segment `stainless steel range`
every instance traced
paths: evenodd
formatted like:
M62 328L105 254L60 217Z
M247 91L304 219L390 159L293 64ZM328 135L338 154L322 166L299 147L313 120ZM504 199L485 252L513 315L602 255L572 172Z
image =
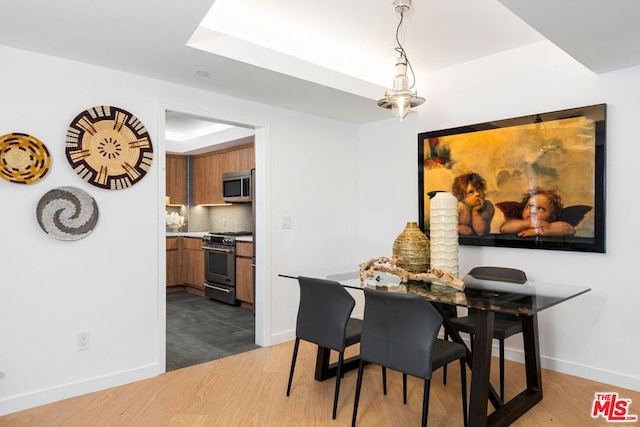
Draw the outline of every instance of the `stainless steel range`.
M205 260L205 295L212 299L234 305L238 305L236 298L236 236L251 235L251 232L212 232L202 237Z

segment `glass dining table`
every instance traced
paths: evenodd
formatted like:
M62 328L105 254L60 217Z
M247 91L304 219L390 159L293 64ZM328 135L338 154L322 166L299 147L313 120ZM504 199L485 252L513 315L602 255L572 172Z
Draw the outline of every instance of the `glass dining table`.
M279 274L280 277L295 279L299 276L315 277L336 281L348 288L362 290L366 288L419 295L433 302L443 317L443 325L451 339L464 345L467 350L467 364L471 371L471 386L469 403L469 426L508 426L543 399L537 313L590 291L589 287L537 282L529 280L522 284L493 281L467 275L463 277L464 287L462 291L430 281L414 281L399 283L396 276L384 273L361 279L359 272L346 269L302 274ZM518 316L522 323L526 384L526 388L510 400L503 402L490 382L491 351L495 312ZM474 310L476 319L473 351L467 346L451 322L445 305L452 305ZM316 364L316 380L323 380L335 374L329 365L329 350L319 348ZM487 402L491 402L494 409L490 414ZM355 361L351 361L351 366L355 366Z

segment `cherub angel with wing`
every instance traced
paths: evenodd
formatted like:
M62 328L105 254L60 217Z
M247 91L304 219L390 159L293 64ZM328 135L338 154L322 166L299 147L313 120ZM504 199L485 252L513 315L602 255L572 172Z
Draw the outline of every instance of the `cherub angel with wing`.
M538 236L555 237L573 236L577 225L592 208L591 206L579 205L564 208L560 197L555 191L534 187L527 192L521 202L503 202L495 204L504 214L506 220L500 227L500 232L506 234L515 234L520 237Z

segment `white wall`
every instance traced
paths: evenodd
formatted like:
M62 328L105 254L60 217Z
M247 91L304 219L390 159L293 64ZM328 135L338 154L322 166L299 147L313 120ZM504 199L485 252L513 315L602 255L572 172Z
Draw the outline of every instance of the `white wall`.
M640 391L640 367L637 362L640 346L635 329L640 322L640 311L636 308L640 295L633 270L636 260L635 243L640 238L633 207L637 184L632 171L637 170L639 153L637 123L640 116L640 67L599 75L594 75L547 41L526 47L475 61L426 76L417 76L427 85L426 103L418 109L417 117L392 127L385 122L363 126L361 130L360 153L360 203L359 207L360 259L391 254L390 246L407 220L417 220L417 133L500 119L607 102L606 254L520 249L462 246L460 250L460 271L465 272L475 265L502 265L523 269L533 281L590 286L590 292L539 314L541 356L544 367ZM521 360L521 338L517 336L507 340L510 358ZM385 169L383 165L390 166L383 178L376 173ZM379 209L370 209L374 202Z
M52 168L43 181L27 186L0 180L0 223L4 224L0 250L0 414L7 413L164 373L165 308L164 143L162 136L165 108L255 126L258 198L257 343L266 345L292 338L297 305L297 282L276 277L279 272L356 257L357 161L358 127L83 64L0 46L0 89L3 101L0 105L0 133L23 132L36 136L46 144L52 156ZM132 188L116 191L101 190L81 180L70 167L65 156L64 141L67 127L77 114L95 105L116 105L136 115L146 126L154 145L154 162L148 174ZM59 186L75 186L89 193L97 202L100 218L93 233L80 241L65 242L46 236L36 222L35 207L44 193ZM76 348L76 334L81 331L90 331L90 350L79 352ZM281 215L293 216L293 228L287 231L280 228Z
M0 261L0 414L6 413L164 373L164 147L160 134L165 108L255 126L258 195L257 340L265 346L292 338L298 295L296 282L276 276L280 272L304 272L325 265L353 265L372 256L389 255L392 243L407 221L417 221L417 132L604 102L608 103L607 254L462 247L460 271L478 264L502 264L522 268L535 280L590 286L594 291L540 314L541 348L544 366L639 390L640 376L633 355L640 353L633 329L640 319L635 305L639 299L633 277L635 230L631 209L635 179L623 179L623 171L635 170L638 147L635 127L640 107L633 95L640 92L640 68L595 76L545 42L419 78L428 80L427 102L400 124L393 119L358 127L42 55L0 47L1 69L0 133L23 132L39 137L48 147L53 158L51 173L39 183L23 186L0 180L0 223L4 224ZM64 132L73 118L88 107L105 104L119 106L138 116L150 132L156 156L148 176L130 189L115 191L102 190L85 183L70 169L64 153ZM40 197L50 189L69 185L81 188L97 200L101 218L94 232L78 242L61 242L44 235L37 223L34 210ZM91 332L91 349L81 352L76 351L76 333L86 330ZM516 337L507 342L515 359L521 346ZM292 216L293 229L281 229L282 216Z

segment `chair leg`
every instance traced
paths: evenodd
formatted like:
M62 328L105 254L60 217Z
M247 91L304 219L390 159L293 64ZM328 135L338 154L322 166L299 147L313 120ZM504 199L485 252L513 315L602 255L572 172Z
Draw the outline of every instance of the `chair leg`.
M337 407L341 379L342 371L342 367L344 359L344 350L339 353L339 359L337 369L335 389L334 395L334 399L332 417L334 419L336 419Z
M447 368L448 364L445 364L443 368L443 384L446 385L447 383ZM445 341L448 340L448 334L445 329L444 334L444 339Z
M500 387L500 397L503 402L504 402L504 371L505 357L504 342L503 340L499 340L499 365Z
M462 400L463 418L463 422L465 427L468 425L467 396L467 388L466 381L467 377L466 372L466 365L465 358L460 358L461 380Z
M290 372L287 389L286 396L290 396L290 390L294 373L294 370L296 362L299 345L300 339L296 338L293 352L291 365Z
M382 374L383 390L383 394L386 395L387 395L387 382L386 369L383 365L381 368L382 370Z
M354 403L352 421L352 427L355 427L356 423L357 413L358 407L361 388L362 383L363 373L364 361L361 359L359 363L358 374L357 379L355 396Z
M407 374L403 373L403 404L406 404L407 402Z
M427 426L428 413L429 403L430 385L430 381L429 379L425 380L423 395L423 407L422 422L422 426L425 427Z

